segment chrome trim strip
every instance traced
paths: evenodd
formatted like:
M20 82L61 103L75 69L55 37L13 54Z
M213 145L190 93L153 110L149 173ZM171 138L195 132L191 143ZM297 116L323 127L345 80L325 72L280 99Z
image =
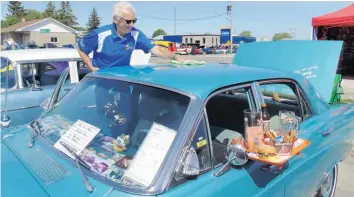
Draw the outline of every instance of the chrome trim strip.
M214 169L214 157L213 146L212 142L211 144L212 140L210 133L210 128L207 112L205 106L203 111L204 111L205 122L207 130L208 134L207 132L209 142L210 152L211 168L212 169Z
M8 112L13 111L26 109L40 107L40 105L34 105L34 106L20 107L21 108L9 109L7 110ZM7 111L5 110L1 110L1 113Z

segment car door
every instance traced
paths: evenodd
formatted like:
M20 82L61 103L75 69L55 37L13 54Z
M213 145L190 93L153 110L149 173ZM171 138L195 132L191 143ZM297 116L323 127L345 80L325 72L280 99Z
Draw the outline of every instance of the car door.
M284 197L284 184L283 180L286 167L280 169L270 166L265 165L262 163L249 160L245 165L236 167L229 167L225 172L219 171L226 162L223 158L225 157L225 149L229 143L224 140L226 143L220 143L219 139L240 135L242 135L243 110L249 108L254 108L255 105L251 90L251 85L247 86L235 90L221 91L210 99L207 104L205 109L204 116L200 122L195 133L192 144L197 151L200 163L201 173L198 177L178 180L175 176L171 183L169 190L160 196L231 196L250 197L254 196L263 197L269 196L280 197ZM203 145L209 147L210 159L204 155L208 154L199 155L202 152L197 150ZM236 129L242 133L237 134ZM218 133L216 137L213 134ZM205 164L210 163L210 165Z
M309 140L311 144L298 155L295 156L288 161L288 169L284 172L285 193L287 197L308 196L313 196L324 176L324 168L326 161L324 151L323 137L320 132L325 129L325 125L331 120L324 121L321 116L314 116L309 105L301 90L293 80L270 80L266 81L260 82L259 86L262 93L264 102L267 104L267 108L271 116L276 116L283 110L295 112L296 116L301 117L302 121L299 128L298 137Z

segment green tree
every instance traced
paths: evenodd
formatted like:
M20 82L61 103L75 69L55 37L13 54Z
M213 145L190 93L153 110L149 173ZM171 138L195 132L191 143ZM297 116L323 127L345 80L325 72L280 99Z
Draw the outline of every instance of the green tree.
M24 17L26 12L26 11L22 5L23 4L19 1L9 1L8 6L8 11L10 14L9 13L8 17L13 16L20 18Z
M80 26L76 26L72 28L78 31L86 31L86 28Z
M19 18L15 16L7 16L5 20L1 20L1 28L3 28L16 24L20 22Z
M285 32L281 32L283 33L278 33L274 34L273 39L273 41L287 39L291 39L292 37L289 33Z
M55 8L56 8L54 3L51 1L50 0L47 4L46 8L43 14L43 16L47 18L48 17L55 18Z
M92 31L90 30L96 29L100 26L101 20L97 13L96 8L95 10L95 6L92 10L87 23L86 22L87 31Z
M155 30L152 36L152 38L162 35L167 35L167 33L162 29L159 29Z
M40 12L36 10L31 9L27 10L25 18L27 22L28 21L38 19L39 19L43 17L41 13L42 12Z
M76 16L75 16L70 4L71 3L67 1L64 1L60 2L60 9L56 11L55 18L56 19L66 25L70 27L74 27L78 25Z
M251 31L250 31L247 30L242 32L238 35L245 37L251 37L252 35Z

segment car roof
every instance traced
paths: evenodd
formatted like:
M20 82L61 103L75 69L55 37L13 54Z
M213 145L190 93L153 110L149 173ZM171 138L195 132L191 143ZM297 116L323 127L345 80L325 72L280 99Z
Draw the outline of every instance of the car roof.
M0 56L9 58L10 61L17 62L36 62L54 60L60 59L67 60L79 60L80 58L79 54L77 50L72 48L47 48L43 49L26 49L14 50L2 51L0 52Z
M157 65L149 65L145 67L136 67L126 66L106 68L98 71L90 75L114 78L123 78L130 81L138 81L146 83L151 83L158 86L167 87L197 96L204 99L212 92L220 88L232 85L258 80L273 78L285 78L296 79L292 73L286 73L279 71L239 66L234 64L217 64L207 64L199 66L176 66L171 64Z

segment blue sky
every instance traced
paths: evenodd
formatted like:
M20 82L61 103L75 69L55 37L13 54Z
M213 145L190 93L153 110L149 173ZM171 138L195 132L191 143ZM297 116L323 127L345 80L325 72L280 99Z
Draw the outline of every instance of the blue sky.
M231 2L233 11L232 22L233 29L237 35L244 30L250 30L254 36L272 38L274 33L283 32L287 32L292 33L297 39L305 39L310 38L311 32L311 18L317 16L332 12L352 4L354 2ZM176 34L183 34L196 33L201 34L206 32L219 34L221 27L229 25L229 21L223 16L214 17L207 20L191 21L182 21L184 19L191 19L208 17L217 15L222 13L226 13L226 7L228 2L224 1L204 2L155 2L131 2L136 9L138 21L136 27L142 30L149 38L158 27L163 29L169 34L174 34L174 6L176 9L176 18L181 21L177 21L176 30ZM81 26L85 26L92 8L96 7L98 14L102 20L102 24L106 24L111 23L112 19L111 14L114 1L91 1L87 2L81 1L71 1L71 4ZM27 1L22 3L26 9L35 9L44 12L47 2L43 1L39 2L29 2ZM7 2L1 1L1 13L2 19L7 13ZM59 8L60 2L56 1L56 7ZM162 18L166 20L158 20L153 18Z

